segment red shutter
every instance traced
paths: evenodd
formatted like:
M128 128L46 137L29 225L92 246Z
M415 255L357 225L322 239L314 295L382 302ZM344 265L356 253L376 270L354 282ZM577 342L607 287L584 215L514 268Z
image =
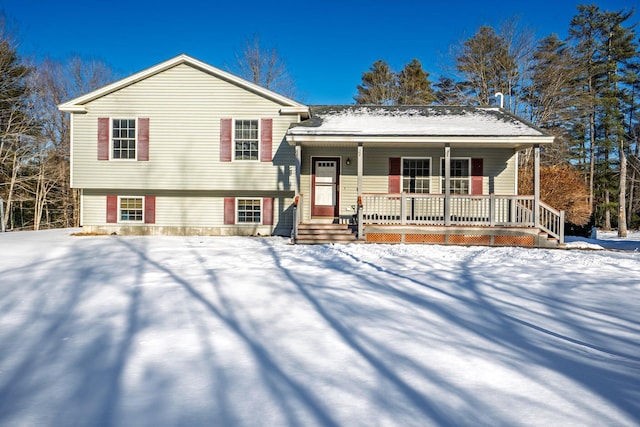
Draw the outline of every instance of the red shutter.
M389 175L388 179L389 183L389 187L388 189L389 193L401 193L401 158L389 158Z
M137 151L138 149L137 160L140 161L149 161L149 118L138 118L138 144Z
M232 119L227 118L223 118L220 122L220 162L230 162L232 159Z
M261 119L261 125L260 148L260 162L272 162L272 145L273 141L272 134L272 121L271 117L266 119Z
M483 195L483 158L472 158L471 161L471 170L472 174L471 181L471 195Z
M144 222L147 224L155 224L155 218L156 196L145 196L144 207Z
M224 198L224 225L231 225L235 224L235 198Z
M118 203L117 196L108 195L106 199L106 223L117 223L118 215Z
M97 160L109 160L109 118L98 118L98 133L97 156Z
M263 198L262 203L262 209L263 221L262 221L264 225L273 225L273 198Z

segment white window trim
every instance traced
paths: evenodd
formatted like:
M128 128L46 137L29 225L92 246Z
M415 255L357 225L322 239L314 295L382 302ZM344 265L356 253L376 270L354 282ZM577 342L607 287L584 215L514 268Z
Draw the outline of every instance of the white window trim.
M261 158L261 140L262 126L262 122L261 118L254 118L232 118L232 131L231 129L232 137L231 143L232 145L232 162L253 163L259 163ZM236 120L254 120L258 122L258 140L257 138L258 147L257 160L241 159L236 159Z
M118 196L117 211L117 217L118 223L131 224L145 224L145 197L141 196L129 196L125 195L123 196ZM140 221L134 220L121 220L121 199L142 199L142 218Z
M433 194L433 164L432 157L408 156L404 157L401 157L401 170L400 174L401 178L401 189L403 192L404 186L404 159L408 159L429 160L429 190L427 194ZM415 193L418 194L426 194L424 193Z
M467 178L468 182L468 192L463 194L470 195L472 190L471 186L472 184L471 180L472 178L472 170L471 157L450 157L450 160L467 160L468 166L469 174ZM444 181L445 181L444 171L442 163L447 158L443 157L440 157L440 189L442 194L446 193L445 192L445 185ZM453 194L455 193L450 193Z
M138 160L139 146L139 124L138 117L124 116L114 116L109 118L109 157L110 161L119 162L135 162ZM113 155L113 120L135 120L135 157L132 159L114 158Z
M263 199L260 197L237 197L235 200L235 210L234 214L235 216L234 220L236 225L244 226L242 225L248 226L263 225L264 220L263 203ZM260 222L238 222L239 210L239 200L249 200L253 201L255 200L259 200L260 206Z

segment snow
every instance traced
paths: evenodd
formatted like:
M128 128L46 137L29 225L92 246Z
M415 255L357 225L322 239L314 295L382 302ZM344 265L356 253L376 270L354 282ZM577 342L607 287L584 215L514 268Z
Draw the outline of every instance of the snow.
M73 229L0 234L0 426L378 426L588 426L631 426L640 424L640 250L640 233L632 236L636 250L573 250L405 245L290 245L284 238L69 236ZM598 242L624 246L600 232Z
M459 111L448 111L440 109L435 112L433 107L413 108L399 110L368 107L355 107L316 114L323 120L320 126L310 127L301 126L290 129L289 133L294 135L319 134L395 135L457 136L539 136L543 135L540 131L521 122L505 115L495 108L478 108Z

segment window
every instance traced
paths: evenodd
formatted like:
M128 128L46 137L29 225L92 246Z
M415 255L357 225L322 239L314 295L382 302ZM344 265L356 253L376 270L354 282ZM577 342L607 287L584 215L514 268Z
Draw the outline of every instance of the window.
M143 222L143 197L121 197L120 200L119 217L120 221Z
M112 119L112 149L113 159L136 159L136 119Z
M258 120L235 120L235 160L259 160L259 149Z
M403 182L402 187L402 192L413 193L430 193L431 158L404 158L402 162L402 178Z
M237 223L261 223L261 199L237 199Z
M466 158L450 158L450 190L452 194L470 194L470 159ZM441 185L443 194L445 190L445 159L441 158Z

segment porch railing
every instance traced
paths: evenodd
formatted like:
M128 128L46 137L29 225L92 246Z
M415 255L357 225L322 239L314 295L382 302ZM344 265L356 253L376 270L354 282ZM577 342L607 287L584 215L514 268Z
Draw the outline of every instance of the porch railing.
M535 227L534 204L534 196L520 195L450 195L449 215L445 215L446 197L442 194L415 194L401 193L381 194L365 193L362 197L362 224L424 225L497 226L508 226ZM545 204L540 203L540 228L562 242L564 223L563 212L554 210Z

